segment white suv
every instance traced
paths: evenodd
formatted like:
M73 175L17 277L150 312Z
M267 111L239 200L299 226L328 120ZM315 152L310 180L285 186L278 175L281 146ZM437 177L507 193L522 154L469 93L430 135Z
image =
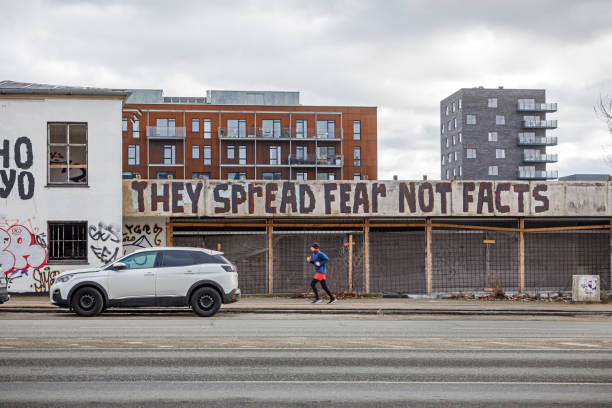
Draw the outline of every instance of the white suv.
M139 250L100 268L67 271L55 277L50 288L51 303L61 307L70 308L82 316L95 316L108 307L163 306L190 306L196 314L207 317L212 316L218 311L222 303L231 303L240 300L240 292L236 267L218 252L199 248L159 247Z

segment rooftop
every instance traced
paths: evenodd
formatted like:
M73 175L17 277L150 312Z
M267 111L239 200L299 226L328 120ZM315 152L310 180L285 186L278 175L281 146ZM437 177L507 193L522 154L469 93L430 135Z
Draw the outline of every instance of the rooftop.
M77 96L81 95L94 96L106 96L125 97L131 93L127 90L103 88L82 87L59 85L42 84L21 82L4 80L0 82L0 95L21 95L25 94L38 95L62 95Z

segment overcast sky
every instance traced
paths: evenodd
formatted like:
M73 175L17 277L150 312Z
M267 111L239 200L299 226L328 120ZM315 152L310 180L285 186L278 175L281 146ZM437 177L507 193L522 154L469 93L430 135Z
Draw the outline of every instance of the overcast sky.
M559 111L549 117L559 120L559 128L548 133L559 138L559 146L549 149L559 154L559 162L548 169L558 169L560 175L579 173L612 173L612 167L603 161L605 145L612 154L612 137L592 109L601 95L612 97L612 1L515 0L511 1L357 1L273 1L20 1L0 1L0 79L58 84L122 88L163 88L166 95L201 96L208 89L274 90L300 91L302 105L361 105L378 107L379 179L389 179L395 174L404 179L440 178L439 101L462 87L546 88L548 102L559 102Z

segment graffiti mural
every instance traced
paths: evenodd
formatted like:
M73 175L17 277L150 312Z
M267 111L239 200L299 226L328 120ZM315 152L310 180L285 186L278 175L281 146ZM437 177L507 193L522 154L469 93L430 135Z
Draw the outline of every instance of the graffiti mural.
M90 225L88 231L89 236L94 243L90 247L91 250L96 257L104 264L111 262L117 259L119 254L121 239L121 235L120 230L111 225L100 222L96 225Z
M0 145L0 157L2 164L2 170L0 170L0 198L6 199L10 196L17 196L22 200L29 200L33 198L35 187L35 179L33 173L29 171L33 164L33 152L31 140L26 136L17 138L11 150L10 141L5 139ZM14 164L10 159L12 155ZM16 190L16 194L12 194Z
M47 252L46 248L38 243L33 233L26 227L22 225L16 224L6 229L0 227L0 272L7 275L14 271L26 271L30 268L39 268L45 265L47 261Z
M165 245L165 228L163 223L160 225L159 221L149 220L144 219L132 222L128 220L123 226L123 240L124 254L130 253L138 249Z

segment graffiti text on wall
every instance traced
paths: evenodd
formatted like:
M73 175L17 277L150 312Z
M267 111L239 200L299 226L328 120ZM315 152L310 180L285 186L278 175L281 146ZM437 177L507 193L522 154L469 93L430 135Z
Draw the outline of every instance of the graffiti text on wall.
M95 256L103 263L108 263L116 260L119 254L119 250L121 241L121 237L119 231L111 225L108 225L100 221L97 225L90 225L88 230L89 236L94 242L90 247Z
M156 224L124 224L123 240L124 248L129 247L133 247L134 249L145 248L162 245L162 240L160 236L163 231L162 227L155 223Z
M0 227L0 273L8 274L14 271L22 271L30 268L39 268L46 264L47 260L47 253L46 248L38 243L33 234L26 226L15 224L6 229Z
M29 200L34 196L35 180L33 174L29 170L33 164L33 153L32 144L29 137L18 137L12 147L9 140L4 139L0 145L0 159L2 162L2 167L0 170L0 198L7 199L16 188L18 197L23 200Z

